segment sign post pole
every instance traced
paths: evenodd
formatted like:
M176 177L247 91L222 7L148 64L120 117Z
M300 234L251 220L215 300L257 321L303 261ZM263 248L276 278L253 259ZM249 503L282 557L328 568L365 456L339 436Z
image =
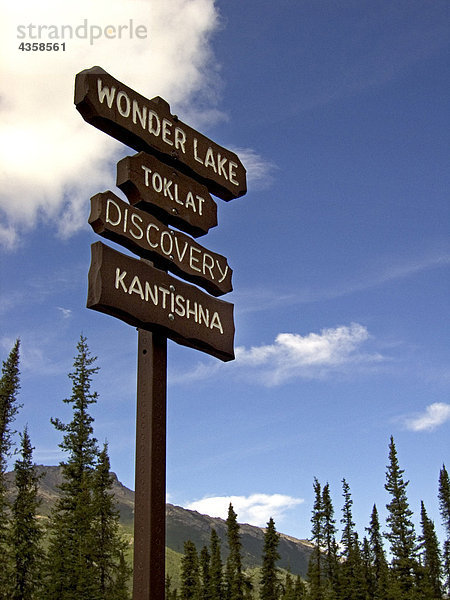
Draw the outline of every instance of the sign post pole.
M137 406L136 445L135 502L134 529L134 559L133 600L164 600L165 588L165 530L166 476L166 398L167 376L167 337L138 328Z

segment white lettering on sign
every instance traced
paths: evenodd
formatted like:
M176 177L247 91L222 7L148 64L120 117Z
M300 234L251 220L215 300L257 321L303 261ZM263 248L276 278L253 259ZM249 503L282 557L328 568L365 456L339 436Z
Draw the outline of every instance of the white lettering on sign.
M124 118L131 118L132 122L161 140L168 146L177 151L181 151L185 156L187 153L187 134L181 127L168 118L161 117L153 110L147 106L141 104L135 99L131 100L128 94L124 91L117 91L116 87L104 85L101 78L97 78L97 88L98 100L102 105L105 101L109 109L116 111ZM199 156L198 140L195 136L192 141L192 147L190 151L194 160L232 184L238 186L237 173L238 164L215 150L209 145L204 156Z
M173 285L168 289L162 286L146 281L141 282L139 276L135 275L128 284L125 280L127 276L127 272L116 266L114 288L130 295L136 294L144 301L160 307L174 317L176 315L187 320L192 319L199 325L203 326L211 330L216 329L223 335L224 331L218 311L211 311L203 306L200 302L190 300L172 289Z
M120 205L109 197L106 204L105 219L106 223L128 234L136 240L140 240L141 248L146 246L173 261L180 264L187 264L191 270L201 274L220 284L225 280L229 273L229 268L226 259L217 255L213 256L200 246L191 244L188 237L152 222L144 223L144 219L137 213L128 207L122 209Z
M235 185L240 185L236 179L236 168L238 167L237 163L230 161L225 157L222 157L220 153L215 156L213 148L209 146L204 157L199 156L198 152L198 142L197 138L194 138L193 143L193 147L194 159L201 164L212 169L215 173L223 177L228 181ZM224 167L228 161L228 168Z
M188 191L185 198L179 198L179 188L177 183L167 177L163 176L144 165L141 166L145 174L144 178L145 186L153 189L156 193L160 194L177 204L182 205L196 213L202 216L203 212L203 206L205 199L197 194L195 195L190 191Z
M116 88L103 85L102 81L99 77L97 81L98 98L101 104L106 99L107 106L112 109L115 101L115 105L120 115L125 118L129 118L131 113L132 120L134 124L139 124L143 129L147 129L150 133L157 137L161 137L164 142L185 154L186 152L186 133L178 126L173 127L173 122L165 118L161 119L157 113L146 106L139 105L136 99L131 100L125 91L121 91L116 94Z

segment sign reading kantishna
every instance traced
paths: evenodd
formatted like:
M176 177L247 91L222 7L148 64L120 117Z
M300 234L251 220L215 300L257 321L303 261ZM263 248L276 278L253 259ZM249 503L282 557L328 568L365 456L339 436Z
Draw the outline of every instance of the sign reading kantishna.
M166 273L147 264L116 251L99 241L91 245L91 264L88 277L89 285L87 307L111 315L139 328L159 332L179 343L205 352L225 361L234 359L234 338L233 305L213 297L195 287L172 277Z

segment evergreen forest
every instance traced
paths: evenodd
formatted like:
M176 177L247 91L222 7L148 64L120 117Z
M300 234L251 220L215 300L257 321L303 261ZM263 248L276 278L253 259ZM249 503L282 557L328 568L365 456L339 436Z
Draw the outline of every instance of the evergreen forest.
M56 417L50 423L61 435L60 447L66 459L60 463L63 474L58 499L45 523L38 516L38 493L39 479L33 459L33 448L27 426L20 432L14 431L14 422L20 407L19 340L15 343L3 365L0 383L0 554L2 561L0 572L0 600L130 600L132 570L125 540L121 534L118 512L114 500L107 443L100 446L94 435L93 419L89 412L90 406L97 401L97 393L91 389L92 380L98 369L84 337L80 336L72 370L68 375L71 381L71 396L63 401L71 407L72 420L66 424ZM305 579L277 567L279 537L272 517L266 525L260 568L249 571L243 568L242 546L236 512L230 503L228 511L226 549L222 549L216 530L211 528L209 544L198 549L192 541L186 539L176 588L169 574L165 579L166 600L443 600L450 595L450 479L444 464L441 468L437 485L437 496L445 539L440 541L423 501L420 508L420 531L416 531L407 495L408 482L399 463L395 440L390 437L384 486L389 496L386 521L382 526L376 504L374 505L363 538L359 537L352 513L353 502L349 483L343 478L340 514L335 513L329 483L313 482L314 502L311 515L311 542L313 547ZM8 499L6 480L8 461L14 459L15 496L13 502Z

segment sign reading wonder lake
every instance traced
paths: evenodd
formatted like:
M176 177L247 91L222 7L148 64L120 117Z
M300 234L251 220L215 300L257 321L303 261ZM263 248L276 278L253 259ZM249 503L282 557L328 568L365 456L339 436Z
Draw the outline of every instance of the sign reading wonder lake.
M137 150L155 153L164 161L177 167L188 174L193 175L213 193L224 200L230 200L246 194L246 170L235 153L220 146L178 119L177 115L171 115L169 103L159 97L147 99L119 81L98 66L78 73L75 82L75 106L86 121L120 141Z

